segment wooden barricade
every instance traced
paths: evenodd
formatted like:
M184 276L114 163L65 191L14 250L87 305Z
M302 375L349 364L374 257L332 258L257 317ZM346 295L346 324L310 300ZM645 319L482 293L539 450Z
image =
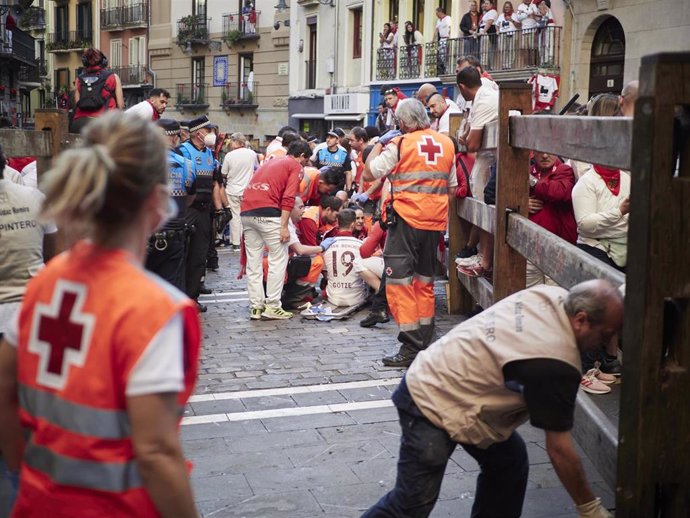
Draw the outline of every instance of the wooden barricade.
M584 394L578 395L574 436L610 486L617 488L617 516L630 517L648 516L685 517L690 504L690 412L685 401L690 390L690 270L686 256L690 249L690 163L681 161L680 174L674 176L675 164L672 157L674 107L690 104L690 53L654 55L643 59L635 120L621 117L528 116L532 96L526 86L514 84L500 85L499 122L484 129L483 149L497 149L496 207L490 206L471 198L457 202L457 216L495 235L493 284L482 278L459 277L459 283L451 281L449 307L458 312L467 308L467 293L484 308L525 286L525 259L566 289L585 280L603 277L618 286L626 282L626 276L528 220L526 216L529 187L529 150L545 151L568 158L631 171L631 204L624 331L625 354L619 430ZM451 252L458 250L467 242L461 224L451 219L449 227ZM524 115L508 117L508 110L520 110Z

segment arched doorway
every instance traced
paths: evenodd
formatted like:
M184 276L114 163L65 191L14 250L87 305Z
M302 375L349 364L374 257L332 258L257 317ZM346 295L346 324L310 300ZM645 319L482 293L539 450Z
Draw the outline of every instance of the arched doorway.
M625 53L625 36L623 28L616 18L610 16L600 26L595 34L591 50L590 67L589 96L609 92L618 94L622 90L623 84Z

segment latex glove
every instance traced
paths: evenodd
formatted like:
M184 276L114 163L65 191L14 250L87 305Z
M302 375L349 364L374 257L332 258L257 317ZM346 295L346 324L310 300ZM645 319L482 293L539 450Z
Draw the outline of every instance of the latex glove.
M332 245L335 240L335 238L334 237L331 237L323 239L320 245L323 251L325 251Z
M362 192L364 193L358 193L353 195L351 199L352 203L364 203L368 201L369 197L368 193Z
M594 500L587 503L576 506L579 516L579 518L614 518L614 515L611 513L601 505L601 499L597 497Z
M398 136L402 135L402 133L398 130L390 130L380 137L378 141L381 145L385 147L392 139Z

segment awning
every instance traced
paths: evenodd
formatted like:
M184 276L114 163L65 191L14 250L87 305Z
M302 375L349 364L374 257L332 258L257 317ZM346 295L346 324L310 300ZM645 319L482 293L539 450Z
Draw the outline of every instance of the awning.
M335 121L346 121L351 120L358 121L363 119L368 115L365 113L358 114L352 114L330 115L326 115L324 120Z
M324 119L325 115L322 113L297 113L289 115L289 117L297 119Z

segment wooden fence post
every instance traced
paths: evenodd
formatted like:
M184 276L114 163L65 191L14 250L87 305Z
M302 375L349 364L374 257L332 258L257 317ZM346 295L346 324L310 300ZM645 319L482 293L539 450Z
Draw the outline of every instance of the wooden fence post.
M62 149L62 142L67 138L69 122L67 111L62 109L36 109L35 114L35 129L38 131L49 131L51 135L51 151L52 157L38 157L37 164L37 172L39 176L49 169L53 159L56 158Z
M447 298L448 314L462 314L469 313L474 307L474 301L471 294L463 287L458 278L454 260L457 254L468 241L471 226L465 221L458 216L457 203L455 196L451 194L449 206L449 223L448 228L449 242L447 271L449 280ZM450 124L449 135L456 137L464 116L461 114L450 114Z
M526 271L526 261L522 255L507 244L507 232L508 210L527 216L528 212L529 172L529 158L530 150L515 148L510 145L509 110L516 110L525 116L532 112L531 86L526 84L517 84L507 83L499 86L499 115L497 157L496 206L496 226L494 235L493 292L494 303L525 287Z
M690 105L690 52L643 57L641 66L639 95L636 105L633 129L631 180L631 209L628 235L627 290L623 336L624 357L619 432L618 479L615 516L624 518L643 517L686 518L690 507L690 411L688 405L690 390L690 270L688 263L690 236L690 165L681 163L682 170L676 175L676 160L673 156L674 112L677 106Z

